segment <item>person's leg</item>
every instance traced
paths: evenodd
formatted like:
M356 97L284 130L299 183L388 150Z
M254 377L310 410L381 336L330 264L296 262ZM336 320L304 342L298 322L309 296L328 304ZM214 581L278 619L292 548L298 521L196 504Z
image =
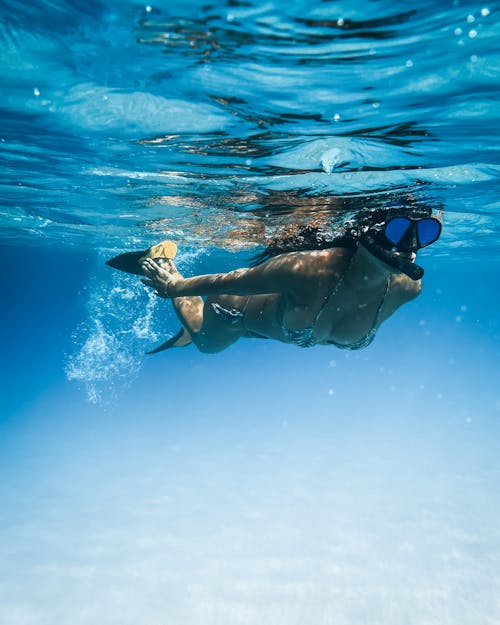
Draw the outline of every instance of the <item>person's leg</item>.
M184 297L172 299L174 309L179 319L188 332L193 342L202 353L214 353L223 350L246 334L241 311L247 298L231 296L220 296L216 298L209 298L204 303L201 297Z
M186 296L172 299L174 309L180 321L191 337L193 342L199 350L205 353L213 353L221 351L236 341L246 333L242 320L242 310L246 302L247 297L229 296L208 297L206 303L200 296ZM167 268L172 273L182 277L172 261L163 259L158 262Z

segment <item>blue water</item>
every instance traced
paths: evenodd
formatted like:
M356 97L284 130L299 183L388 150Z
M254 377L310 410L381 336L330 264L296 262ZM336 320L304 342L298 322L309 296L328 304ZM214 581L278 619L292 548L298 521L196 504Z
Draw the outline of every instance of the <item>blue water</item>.
M500 3L363 0L357 3L289 1L167 2L157 4L3 0L0 4L0 226L2 374L0 378L0 625L131 624L296 625L497 625L500 620L500 530L499 251L500 103ZM371 347L354 353L321 347L308 349L248 339L217 355L202 355L192 347L147 357L143 354L179 328L168 302L154 299L133 277L111 271L103 262L114 254L172 237L179 243L179 267L190 275L241 267L268 237L287 224L325 218L342 221L357 207L383 204L404 194L443 211L443 236L418 256L426 271L422 295L384 323Z

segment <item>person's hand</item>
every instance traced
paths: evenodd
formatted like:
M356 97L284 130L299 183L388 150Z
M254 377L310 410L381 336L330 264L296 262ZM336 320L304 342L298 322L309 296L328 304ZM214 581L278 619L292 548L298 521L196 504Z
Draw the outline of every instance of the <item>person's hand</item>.
M161 266L157 259L146 259L142 262L141 267L147 277L140 280L147 286L154 289L159 297L166 298L174 297L172 291L172 287L181 279L172 262L168 259L161 259Z

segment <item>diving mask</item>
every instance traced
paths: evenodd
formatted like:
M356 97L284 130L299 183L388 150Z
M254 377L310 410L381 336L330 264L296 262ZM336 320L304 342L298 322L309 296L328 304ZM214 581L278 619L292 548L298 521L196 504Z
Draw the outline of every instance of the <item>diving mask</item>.
M420 279L424 273L423 268L415 264L407 254L415 254L418 250L435 242L441 234L441 222L432 216L418 219L404 216L396 216L387 220L380 229L370 229L362 238L363 245L373 254L387 264L397 269L414 280Z
M399 251L410 252L416 253L418 250L435 242L439 237L441 233L441 223L438 219L431 217L416 219L402 216L389 219L385 224L382 231L387 241Z

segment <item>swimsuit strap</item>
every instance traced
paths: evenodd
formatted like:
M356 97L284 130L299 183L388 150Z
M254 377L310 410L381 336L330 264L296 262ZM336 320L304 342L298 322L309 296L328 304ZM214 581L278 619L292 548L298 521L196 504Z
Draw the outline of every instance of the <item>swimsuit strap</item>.
M347 263L343 272L331 293L326 297L321 305L315 318L309 327L298 330L292 330L284 326L283 321L283 313L282 306L279 316L281 320L280 324L284 334L291 343L301 347L310 347L316 345L318 342L314 334L314 330L322 313L330 301L338 292L342 286L346 274L349 270L353 262L354 254L352 254Z
M338 294L338 293L345 281L345 277L352 265L355 254L355 251L351 256L346 264L345 268L337 283L331 293L326 297L317 314L311 326L311 330L314 329L321 315L326 307L330 302L333 297Z
M241 310L234 308L229 309L224 307L220 304L216 302L212 302L211 305L212 310L219 316L233 326L239 326L246 329L244 325L245 312L249 302L250 296L248 296Z
M353 253L349 259L343 272L332 292L326 297L310 327L299 330L290 330L286 328L281 324L284 332L288 339L293 343L302 347L309 347L315 345L318 341L314 336L313 332L324 310L330 302L333 297L338 294L344 283L345 277L352 265L355 253ZM384 292L376 312L373 324L366 336L355 342L349 344L338 343L334 341L327 341L332 344L342 349L359 349L368 346L374 339L380 320L381 313L390 285L390 274L387 279Z

